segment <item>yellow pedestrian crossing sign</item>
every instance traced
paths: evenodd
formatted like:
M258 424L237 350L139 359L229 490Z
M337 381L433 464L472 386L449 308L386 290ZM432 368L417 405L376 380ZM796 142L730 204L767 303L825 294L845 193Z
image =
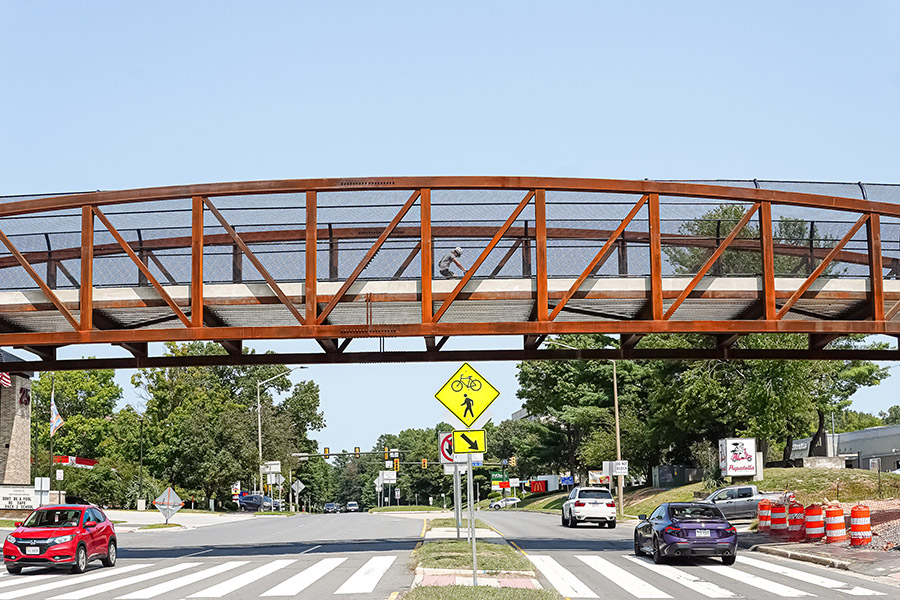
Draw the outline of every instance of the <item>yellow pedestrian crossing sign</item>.
M468 363L464 363L456 372L440 389L434 396L467 427L471 426L484 412L488 407L499 395L499 391L494 387L472 367Z
M485 452L486 446L485 430L455 430L453 433L453 448L454 454L472 454Z

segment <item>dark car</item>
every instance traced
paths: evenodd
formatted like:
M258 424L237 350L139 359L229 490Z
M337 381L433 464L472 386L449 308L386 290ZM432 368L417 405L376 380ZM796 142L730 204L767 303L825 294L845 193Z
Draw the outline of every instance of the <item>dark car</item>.
M333 502L329 502L324 505L324 513L340 513L340 505Z
M661 563L665 557L720 556L726 566L735 563L737 546L737 532L716 506L706 503L690 502L688 503L665 503L656 508L649 518L645 515L640 515L641 522L636 526L634 536L634 553L639 556L648 553L652 555L654 562Z
M100 559L104 566L111 567L116 564L117 546L114 525L97 506L67 505L44 506L33 511L23 523L16 523L16 529L6 537L3 548L3 557L8 573L19 574L24 567L69 567L73 573L83 573L90 561Z
M267 511L272 510L272 500L268 497L254 494L244 496L239 499L239 505L241 510L254 512L259 511Z

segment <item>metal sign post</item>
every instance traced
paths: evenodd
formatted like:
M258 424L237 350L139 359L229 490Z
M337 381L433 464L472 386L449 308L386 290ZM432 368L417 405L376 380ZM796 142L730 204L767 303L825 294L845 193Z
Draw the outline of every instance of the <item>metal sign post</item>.
M467 468L467 487L468 509L468 516L472 547L473 565L473 585L478 587L477 568L476 541L474 519L475 517L473 499L474 495L473 474L472 457L469 453Z
M458 464L454 462L453 469L454 467L453 482L453 492L454 516L456 523L457 539L461 538L460 530L461 522L461 488L459 468Z

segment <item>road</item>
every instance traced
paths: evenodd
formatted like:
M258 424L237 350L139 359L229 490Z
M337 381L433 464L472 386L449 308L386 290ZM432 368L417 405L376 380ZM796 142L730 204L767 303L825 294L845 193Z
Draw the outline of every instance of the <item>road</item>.
M601 598L613 600L632 600L636 598L667 598L688 599L711 598L748 598L753 599L811 597L830 599L845 598L849 595L900 597L900 588L845 572L746 551L739 551L737 564L727 568L717 559L673 560L660 567L648 559L633 556L633 527L625 523L612 530L591 525L581 525L573 529L561 527L560 516L519 511L492 511L481 513L480 518L494 527L528 556L536 566L546 587L554 588L567 598Z
M259 517L189 530L121 533L119 564L110 570L95 563L83 576L29 568L20 577L0 573L0 600L19 598L63 600L177 600L189 598L345 598L363 600L385 600L411 586L410 553L421 540L424 520L390 515L351 514ZM562 528L558 516L515 511L486 511L478 514L532 559L544 587L557 589L565 597L619 600L639 598L675 598L679 599L726 598L770 599L789 597L845 598L849 595L881 595L887 598L900 597L900 588L845 572L748 552L739 552L739 563L729 568L714 560L674 561L662 567L632 555L632 527L622 522L616 530L587 526Z
M0 599L109 600L116 598L127 600L147 599L172 600L187 598L229 598L234 599L296 597L313 599L331 597L365 600L383 599L410 587L415 574L410 570L411 552L422 537L424 520L364 514L300 515L292 517L264 517L188 530L173 531L159 530L120 534L118 565L110 570L95 562L83 576L40 569L26 569L20 577L0 573Z

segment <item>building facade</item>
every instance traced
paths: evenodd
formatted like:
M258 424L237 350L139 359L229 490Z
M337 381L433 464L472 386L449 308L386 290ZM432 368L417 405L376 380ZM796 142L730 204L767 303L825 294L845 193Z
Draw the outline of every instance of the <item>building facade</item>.
M892 471L900 468L900 425L891 425L869 428L852 432L826 435L826 449L828 457L840 457L844 459L844 465L848 468L860 468L869 469L871 459L880 459L881 471ZM808 458L811 437L799 440L795 440L792 447L791 459Z
M14 363L21 359L0 349L2 356L0 371L9 372L12 385L8 387L0 386L0 484L11 485L31 485L31 383L30 374L18 373L14 371Z

